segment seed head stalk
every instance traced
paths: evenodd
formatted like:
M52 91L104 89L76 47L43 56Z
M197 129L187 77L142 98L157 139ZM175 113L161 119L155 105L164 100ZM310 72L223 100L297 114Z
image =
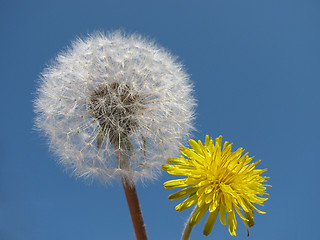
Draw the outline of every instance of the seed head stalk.
M137 240L147 240L147 235L143 218L138 198L135 186L133 181L126 175L122 174L121 178L129 209L134 229L136 237ZM120 142L116 140L114 142L114 146L119 167L119 168L127 170L130 170L130 166L129 161L127 154L122 152Z

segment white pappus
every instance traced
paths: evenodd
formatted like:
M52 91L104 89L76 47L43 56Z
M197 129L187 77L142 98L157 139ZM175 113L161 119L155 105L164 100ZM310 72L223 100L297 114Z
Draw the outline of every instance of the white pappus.
M59 157L60 163L66 167L72 169L73 174L79 177L92 177L107 182L120 173L129 176L134 181L155 178L168 157L177 154L177 150L187 138L193 128L192 123L194 116L195 99L192 94L192 85L188 76L173 56L164 49L138 35L126 35L121 32L117 31L108 33L96 33L83 39L77 38L66 51L60 53L53 62L42 72L36 98L34 104L36 115L36 128L43 132L49 140L50 147ZM117 151L128 159L128 166L124 167L117 160Z

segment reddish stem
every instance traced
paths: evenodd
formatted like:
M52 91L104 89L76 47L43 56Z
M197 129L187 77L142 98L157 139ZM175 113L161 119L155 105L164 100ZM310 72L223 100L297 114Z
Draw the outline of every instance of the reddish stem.
M122 179L123 186L127 200L128 205L131 216L132 222L134 227L136 238L138 240L147 240L147 236L143 218L136 190L135 186L127 180L127 178L123 176Z
M147 236L143 218L135 186L133 182L127 176L123 175L122 176L122 182L126 197L131 217L136 237L137 240L147 240ZM123 169L124 170L130 171L130 165L128 157L125 153L121 152L120 146L117 140L115 140L114 145L118 162L119 168Z

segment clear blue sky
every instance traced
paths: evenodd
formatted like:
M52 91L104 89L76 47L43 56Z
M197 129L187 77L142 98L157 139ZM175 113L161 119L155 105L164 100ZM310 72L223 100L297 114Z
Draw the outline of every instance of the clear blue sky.
M74 179L57 164L45 141L33 128L34 115L32 103L40 72L60 50L65 48L76 36L83 36L96 30L108 31L121 28L129 32L136 32L154 39L161 45L167 48L183 62L194 83L198 102L195 138L203 140L206 134L216 137L221 134L227 140L234 143L234 147L243 147L258 159L262 159L260 168L268 168L266 175L271 177L270 199L265 206L266 215L255 214L256 224L251 230L250 239L318 239L320 185L318 176L320 164L319 152L320 56L320 2L315 0L240 0L176 1L169 0L153 1L108 0L93 1L1 0L0 17L0 79L1 83L0 154L0 240L56 240L75 239L80 240L135 239L121 183L116 181L106 186ZM179 201L169 202L167 196L175 191L162 189L163 182L173 178L164 172L157 181L137 186L148 233L150 240L178 239L190 212L176 213L174 207ZM190 239L231 239L227 229L217 222L210 237L202 236L203 220L194 229ZM238 239L247 239L245 226L238 220Z

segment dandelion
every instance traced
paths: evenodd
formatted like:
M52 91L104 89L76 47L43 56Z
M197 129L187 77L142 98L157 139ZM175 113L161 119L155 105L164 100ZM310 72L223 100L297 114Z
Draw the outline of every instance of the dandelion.
M112 32L107 34L97 33L84 39L79 38L73 42L69 48L58 55L52 64L42 72L37 98L35 101L36 127L45 133L49 140L50 147L59 157L60 163L73 172L78 177L99 179L104 182L108 182L116 176L121 176L125 186L134 188L133 184L138 180L153 179L157 176L165 159L176 151L176 146L182 143L192 128L191 124L194 114L195 101L192 95L192 86L187 75L173 56L164 49L138 35L125 35L120 32Z
M231 151L232 145L225 141L221 151L222 141L222 136L216 138L215 143L207 134L204 146L200 140L197 142L191 139L189 142L191 148L181 147L180 152L186 157L174 158L168 158L168 164L163 165L163 170L173 175L184 175L188 178L166 181L163 186L167 189L187 187L169 196L169 200L174 200L188 197L184 201L175 207L176 211L180 212L196 204L196 206L186 226L182 239L189 239L192 227L200 221L209 209L209 214L204 226L203 233L206 236L210 234L217 217L219 213L221 223L225 226L228 224L229 231L232 236L236 236L237 222L236 217L236 213L240 216L246 227L249 236L249 227L254 226L254 210L265 215L265 213L257 209L253 204L261 205L268 199L256 196L258 195L268 195L265 188L272 186L264 184L268 178L259 175L267 171L267 169L262 170L254 168L260 161L251 164L253 157L249 157L247 153L243 155L244 149L240 148L233 152Z

